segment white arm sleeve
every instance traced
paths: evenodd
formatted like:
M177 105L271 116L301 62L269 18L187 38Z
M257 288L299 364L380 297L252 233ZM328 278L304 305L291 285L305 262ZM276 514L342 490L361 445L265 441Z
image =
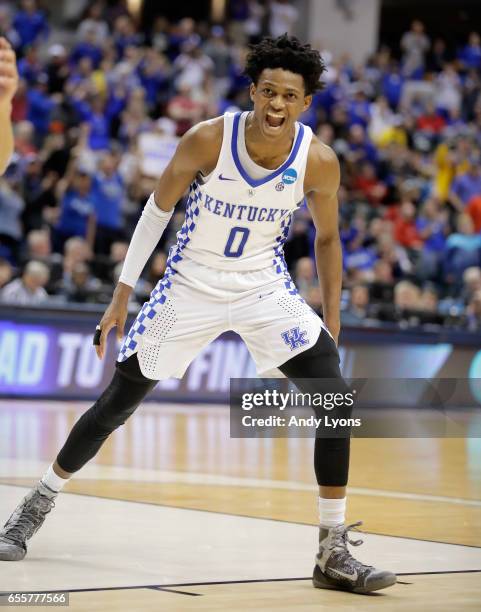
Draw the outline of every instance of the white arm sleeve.
M173 214L173 210L169 212L162 211L155 203L153 192L147 202L133 234L127 253L119 279L119 281L131 287L135 287L137 281L146 263L159 241Z

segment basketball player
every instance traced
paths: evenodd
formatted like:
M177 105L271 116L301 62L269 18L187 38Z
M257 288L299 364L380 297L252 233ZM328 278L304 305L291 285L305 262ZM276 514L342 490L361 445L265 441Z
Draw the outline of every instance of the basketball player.
M122 338L129 295L171 217L176 203L189 188L185 221L169 254L167 271L141 309L123 343L112 382L94 405L79 418L54 463L13 513L0 535L0 559L19 560L26 555L26 541L37 531L67 480L96 454L107 437L130 416L158 379L181 377L200 349L229 328L241 334L263 376L279 370L291 380L303 379L299 385L303 392L314 392L319 378L335 378L343 386L336 343L339 334L342 269L338 225L339 164L332 150L313 136L309 128L296 121L310 104L324 67L318 52L285 35L274 40L265 39L251 50L245 71L252 80L250 94L254 111L230 114L198 124L185 135L149 199L133 235L118 286L97 330L97 355L103 359L107 335L114 326ZM396 575L367 566L352 557L347 547L349 526L344 525L350 438L320 439L315 440L315 471L319 487L320 531L313 586L365 593L390 586L396 582ZM292 215L306 194L316 229L317 268L323 295L323 322L299 295L287 271L282 252Z
M4 172L8 164L14 149L14 143L11 119L11 102L17 88L18 82L15 54L7 40L0 36L0 176Z

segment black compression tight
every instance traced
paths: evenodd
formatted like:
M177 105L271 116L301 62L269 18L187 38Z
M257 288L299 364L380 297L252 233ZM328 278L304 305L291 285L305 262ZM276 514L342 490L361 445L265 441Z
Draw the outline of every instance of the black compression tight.
M118 365L112 381L92 407L83 414L75 424L57 458L58 465L65 471L71 473L76 472L94 457L110 434L130 417L144 398L154 387L157 381L145 378L140 371L137 356L133 356ZM294 357L280 366L280 370L297 385L302 392L313 393L319 391L319 378L339 379L340 388L344 389L345 385L340 372L338 351L333 340L325 331L321 331L319 338L314 346ZM325 486L346 486L348 477L350 442L349 438L315 438L314 466L318 484Z
M313 394L320 391L320 378L339 379L338 391L347 391L347 386L342 377L339 365L339 355L335 343L326 331L322 330L315 345L286 362L279 368L285 376L294 382L301 392ZM350 438L315 438L314 467L317 481L320 486L346 486L348 479L350 448Z
M65 471L72 473L78 470L94 457L110 434L127 420L133 413L144 398L156 385L157 381L145 378L140 371L137 356L133 355L124 362L116 364L117 368L112 381L92 407L83 414L75 424L57 458L58 465Z

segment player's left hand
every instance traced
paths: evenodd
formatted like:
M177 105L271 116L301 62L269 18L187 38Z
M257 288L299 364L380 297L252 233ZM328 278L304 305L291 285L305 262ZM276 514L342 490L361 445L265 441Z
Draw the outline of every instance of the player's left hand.
M18 83L18 74L16 64L16 59L15 54L9 42L4 38L0 36L0 106L6 103L10 103L17 89Z

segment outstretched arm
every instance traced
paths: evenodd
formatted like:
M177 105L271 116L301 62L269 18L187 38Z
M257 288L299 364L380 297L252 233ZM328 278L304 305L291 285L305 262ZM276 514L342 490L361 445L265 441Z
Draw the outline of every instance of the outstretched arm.
M311 145L305 179L305 190L309 207L316 230L315 245L316 266L322 295L323 313L324 322L337 343L340 329L340 303L342 284L342 252L339 234L338 221L338 205L337 192L339 187L340 175L339 163L335 154L330 148L315 139Z
M18 76L16 66L15 54L7 40L4 38L0 37L0 176L4 172L8 164L14 148L14 143L11 119L11 102L17 88L18 82Z
M100 323L100 344L95 347L100 360L104 355L106 339L111 328L116 327L119 339L123 336L129 297L148 259L157 245L172 215L175 205L179 201L199 172L207 175L216 165L222 141L223 120L220 118L198 124L183 136L172 159L164 171L154 192L149 199L133 234L118 283L114 291L113 298Z

